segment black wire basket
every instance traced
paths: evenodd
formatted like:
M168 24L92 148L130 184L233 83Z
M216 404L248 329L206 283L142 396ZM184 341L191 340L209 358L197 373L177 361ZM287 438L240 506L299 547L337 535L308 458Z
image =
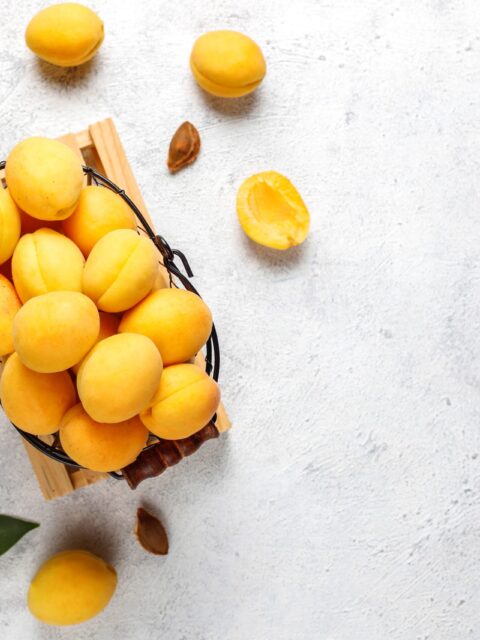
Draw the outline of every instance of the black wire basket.
M189 279L194 275L185 256L180 250L171 249L168 243L161 235L157 235L136 205L127 194L108 178L89 166L82 166L83 170L87 177L87 183L107 188L120 196L132 210L140 224L139 228L144 230L159 252L161 264L165 267L169 274L169 287L178 287L177 281L187 290L200 295ZM62 464L82 469L83 467L77 463L64 452L61 447L58 433L54 436L54 440L51 445L43 441L37 436L29 434L13 425L20 435L32 446L47 456ZM215 326L212 324L212 332L205 346L205 372L218 382L220 367L220 349ZM124 479L122 472L110 472L109 475L117 479ZM145 446L143 452L158 444L158 438ZM186 274L181 271L175 262L175 258L179 259ZM6 161L1 161L0 170L5 169ZM216 415L211 422L215 425Z

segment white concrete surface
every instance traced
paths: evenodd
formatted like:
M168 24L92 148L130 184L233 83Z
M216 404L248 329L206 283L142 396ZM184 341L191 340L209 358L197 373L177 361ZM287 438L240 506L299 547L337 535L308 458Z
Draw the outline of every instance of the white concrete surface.
M36 61L23 44L23 28L42 1L2 2L0 77L0 123L2 156L22 136L79 130L94 120L113 115L153 217L171 244L186 251L197 275L196 282L213 310L222 342L222 388L235 427L227 438L207 445L196 456L134 492L113 480L48 504L42 501L18 437L3 418L0 436L0 511L37 519L42 525L0 560L0 639L5 640L111 640L467 640L480 638L480 392L480 189L479 3L475 0L320 0L241 0L93 2L106 23L106 40L98 58L84 69L60 71ZM78 545L104 554L118 568L120 588L102 616L75 629L49 629L32 620L25 607L27 585L38 564L54 551ZM278 254L250 244L238 227L234 208L236 188L250 173L272 168L287 174L301 191L312 215L312 231L303 248ZM188 54L196 35L218 26L242 30L258 40L268 59L268 77L256 95L233 103L210 98L198 91L188 70ZM161 512L170 535L171 553L163 560L145 555L132 535L135 508L142 502ZM164 168L170 135L187 118L201 131L203 150L196 164L172 178Z

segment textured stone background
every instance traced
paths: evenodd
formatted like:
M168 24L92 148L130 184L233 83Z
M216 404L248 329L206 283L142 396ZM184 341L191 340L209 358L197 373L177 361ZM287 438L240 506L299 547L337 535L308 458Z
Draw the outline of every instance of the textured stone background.
M0 77L1 156L22 136L76 131L107 115L114 118L153 218L169 241L189 254L199 288L214 311L223 348L222 388L235 428L223 440L206 445L198 455L132 494L122 483L106 482L47 505L40 497L19 439L3 418L0 436L0 511L38 519L42 526L0 560L0 637L4 640L90 639L167 640L461 640L480 638L479 372L480 289L479 252L480 92L480 4L475 0L335 0L311 0L97 1L92 4L106 21L106 41L96 61L84 68L64 72L38 62L23 45L23 28L42 1L2 2ZM78 545L104 554L119 570L119 591L101 617L72 630L48 629L36 623L25 610L25 591L37 565L54 551ZM253 245L243 235L235 219L235 188L251 173L272 168L287 174L300 190L312 213L312 231L303 248L277 254ZM188 70L188 53L197 34L223 26L244 30L260 43L268 60L268 77L258 94L233 103L212 99L198 91ZM143 502L162 513L171 539L171 554L162 560L144 555L131 534L136 506ZM171 133L187 117L200 128L204 150L196 164L175 177L168 176L164 162Z

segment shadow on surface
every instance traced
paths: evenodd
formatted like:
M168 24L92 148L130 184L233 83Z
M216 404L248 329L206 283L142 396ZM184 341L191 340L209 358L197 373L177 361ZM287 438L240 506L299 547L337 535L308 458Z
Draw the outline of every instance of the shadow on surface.
M97 56L79 66L73 67L60 67L47 62L37 57L37 68L44 81L61 86L74 87L81 84L87 76L89 76L99 65Z

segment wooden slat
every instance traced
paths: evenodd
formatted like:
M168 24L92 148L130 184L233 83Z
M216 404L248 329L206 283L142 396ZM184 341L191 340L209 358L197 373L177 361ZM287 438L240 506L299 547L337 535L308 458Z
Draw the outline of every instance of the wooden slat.
M41 491L45 499L50 500L69 493L75 489L70 478L67 467L49 458L39 451L30 445L22 438L24 444L32 467L37 479Z

